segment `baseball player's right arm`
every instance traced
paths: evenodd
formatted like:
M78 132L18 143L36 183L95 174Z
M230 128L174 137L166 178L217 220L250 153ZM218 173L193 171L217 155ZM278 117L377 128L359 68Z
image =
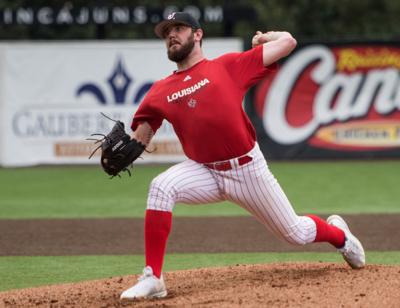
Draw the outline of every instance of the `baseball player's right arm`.
M296 47L297 43L296 41L289 32L271 31L264 33L257 31L252 40L252 46L255 47L263 43L263 60L264 66L268 66L282 58L286 56Z
M135 131L131 134L131 138L132 138L142 143L143 145L148 146L151 140L154 135L154 133L149 123L147 122L141 122L137 127Z

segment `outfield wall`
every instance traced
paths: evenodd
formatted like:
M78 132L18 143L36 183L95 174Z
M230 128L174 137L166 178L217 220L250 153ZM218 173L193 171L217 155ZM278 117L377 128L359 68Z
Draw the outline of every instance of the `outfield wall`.
M176 68L175 64L167 60L164 42L147 40L130 42L103 42L5 43L0 44L0 81L1 95L0 99L1 121L0 146L0 166L24 166L40 164L79 164L98 163L98 157L89 161L88 157L93 148L93 142L84 141L92 133L106 133L111 129L113 122L103 117L100 112L125 122L128 132L132 117L143 96L155 81L168 75ZM152 154L145 154L145 162L177 162L185 158L172 126L165 122L155 136L153 146L158 149ZM243 42L238 39L205 39L203 44L207 58L214 58L229 51L241 51Z

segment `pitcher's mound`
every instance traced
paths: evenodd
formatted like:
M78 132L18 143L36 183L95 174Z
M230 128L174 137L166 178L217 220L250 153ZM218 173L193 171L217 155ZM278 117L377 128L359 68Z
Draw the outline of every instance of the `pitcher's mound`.
M127 303L119 301L119 296L122 291L135 283L137 276L114 277L109 279L10 291L0 293L0 306L13 307L125 307L130 306L141 307L158 306L241 307L379 307L400 307L400 266L369 265L361 270L353 270L345 264L323 263L281 263L279 264L241 265L219 268L213 268L168 272L164 274L169 293L166 298L159 300L141 300Z

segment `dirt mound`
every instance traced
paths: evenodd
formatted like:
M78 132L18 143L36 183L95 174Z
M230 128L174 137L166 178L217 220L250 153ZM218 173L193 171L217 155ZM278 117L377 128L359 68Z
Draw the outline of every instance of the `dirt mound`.
M128 303L119 301L119 296L122 291L135 283L137 276L116 277L108 279L3 292L0 293L0 306L11 307L122 307L177 306L226 307L244 306L253 307L400 307L400 293L399 266L368 265L364 270L353 270L344 264L322 263L280 263L282 264L240 265L218 268L190 270L164 273L169 295L163 300L142 300Z

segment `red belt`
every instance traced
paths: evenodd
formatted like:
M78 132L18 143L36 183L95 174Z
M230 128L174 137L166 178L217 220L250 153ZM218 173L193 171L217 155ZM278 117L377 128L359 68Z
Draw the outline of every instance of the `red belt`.
M227 171L233 169L231 161L222 161L224 162L209 163L205 163L204 165L209 168L212 169L219 171ZM252 157L245 155L247 156L243 156L237 159L239 166L245 165L251 161L252 161Z

